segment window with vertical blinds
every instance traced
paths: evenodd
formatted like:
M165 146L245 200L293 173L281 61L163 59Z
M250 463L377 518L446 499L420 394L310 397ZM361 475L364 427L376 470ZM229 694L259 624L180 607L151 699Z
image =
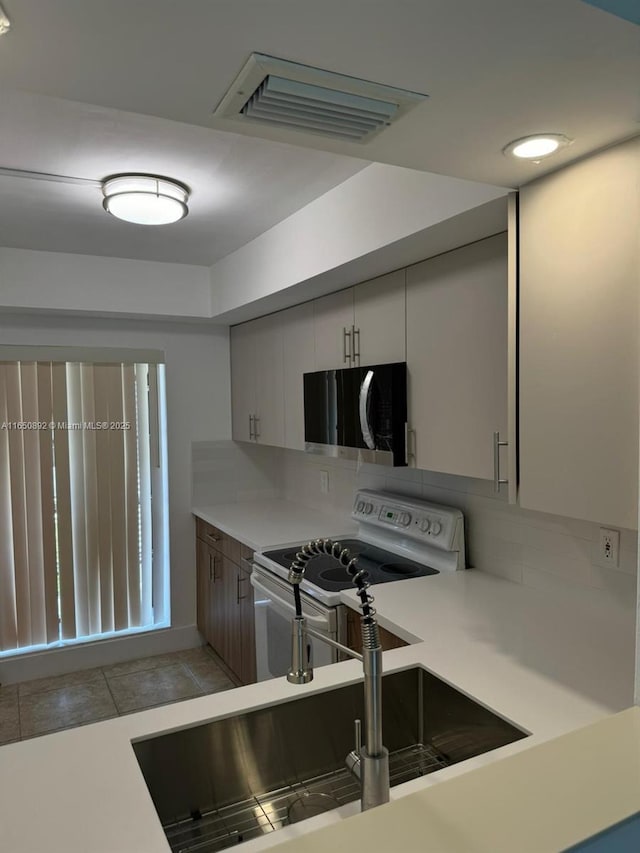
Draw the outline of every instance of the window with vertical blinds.
M162 603L166 581L163 570L166 534L162 530L164 497L160 427L163 422L158 389L163 380L163 364L133 361L66 361L62 360L0 360L0 652L56 644L153 626L167 617Z

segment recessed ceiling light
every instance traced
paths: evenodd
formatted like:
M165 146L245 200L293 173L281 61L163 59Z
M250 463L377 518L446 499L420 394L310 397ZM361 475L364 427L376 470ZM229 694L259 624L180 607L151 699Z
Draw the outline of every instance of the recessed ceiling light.
M520 159L527 159L536 162L549 156L555 152L561 147L568 145L572 140L562 134L554 133L546 133L532 135L514 140L502 149L504 154L513 156Z
M158 176L135 174L113 176L104 180L102 185L104 197L103 206L105 210L120 219L137 224L150 225L170 224L184 218L188 212L187 202L189 197L189 189L179 182Z
M7 33L11 27L11 23L9 19L1 5L0 6L0 35Z

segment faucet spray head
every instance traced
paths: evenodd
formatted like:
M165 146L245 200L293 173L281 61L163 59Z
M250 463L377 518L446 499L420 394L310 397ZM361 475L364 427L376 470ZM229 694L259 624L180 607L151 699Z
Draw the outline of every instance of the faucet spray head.
M302 616L296 616L292 621L292 662L291 667L287 674L287 679L290 683L297 684L304 684L310 682L313 678L313 671L311 659L311 647L306 632L306 618Z

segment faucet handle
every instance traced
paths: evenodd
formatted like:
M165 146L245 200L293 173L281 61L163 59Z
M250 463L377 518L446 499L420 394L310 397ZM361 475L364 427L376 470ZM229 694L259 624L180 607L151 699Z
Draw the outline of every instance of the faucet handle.
M354 739L355 745L354 750L357 755L360 755L361 745L362 747L361 724L361 720L358 718L354 720Z

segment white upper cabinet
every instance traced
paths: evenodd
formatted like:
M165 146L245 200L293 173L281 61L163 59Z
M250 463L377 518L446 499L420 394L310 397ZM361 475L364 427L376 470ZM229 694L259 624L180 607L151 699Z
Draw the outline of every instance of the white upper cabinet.
M314 318L313 301L283 311L280 315L283 329L284 381L284 445L289 448L304 450L304 412L303 373L315 371Z
M283 334L281 315L277 313L253 321L255 338L256 363L255 367L256 379L255 439L260 443L275 446L284 446L284 419Z
M638 235L640 231L639 202L640 139L636 138L569 166L524 187L520 194L520 504L527 508L629 528L637 528L638 464L638 304L640 263Z
M399 270L370 281L365 282L354 287L354 329L352 337L353 363L362 366L404 361L406 356L406 329L405 270Z
M283 341L282 326L278 314L273 314L231 328L232 437L238 441L252 441L275 446L284 446L284 390L283 367Z
M499 432L503 440L507 434L508 343L508 273L507 236L503 233L408 267L406 295L409 425L413 429L414 465L421 469L484 479L494 479L494 432ZM505 465L507 456L502 449L501 455Z
M256 380L256 364L254 322L233 326L230 331L232 424L232 438L237 441L246 441L253 440L256 402L255 396Z
M353 287L313 300L314 316L315 362L315 369L319 371L351 367L353 363L353 326L354 320Z

